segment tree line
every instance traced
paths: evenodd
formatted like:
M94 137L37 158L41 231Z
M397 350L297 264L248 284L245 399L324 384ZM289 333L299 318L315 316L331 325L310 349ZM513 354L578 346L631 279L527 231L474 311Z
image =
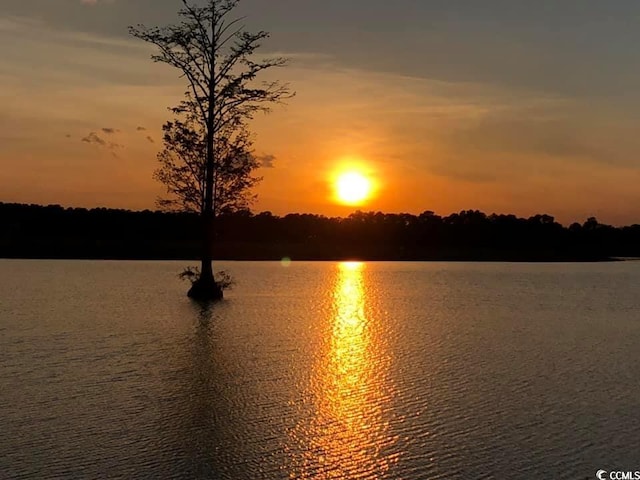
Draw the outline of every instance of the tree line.
M418 215L357 211L345 218L308 214L273 215L270 211L254 214L247 210L220 214L217 218L212 252L215 259L256 260L279 260L286 257L296 260L421 260L484 261L595 261L621 257L640 257L640 225L616 227L599 223L594 217L565 227L549 215L537 215L527 218L501 214L488 215L477 210L466 210L443 217L428 210ZM118 210L102 208L92 209L0 203L0 257L11 258L164 259L198 259L201 253L200 219L198 213Z

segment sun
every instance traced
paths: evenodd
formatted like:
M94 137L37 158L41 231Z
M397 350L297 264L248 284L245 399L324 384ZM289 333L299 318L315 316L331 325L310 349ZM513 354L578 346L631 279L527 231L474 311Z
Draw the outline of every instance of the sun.
M371 180L361 173L356 171L347 171L339 175L335 182L335 191L337 200L342 203L348 205L360 205L370 197L372 192L372 184Z

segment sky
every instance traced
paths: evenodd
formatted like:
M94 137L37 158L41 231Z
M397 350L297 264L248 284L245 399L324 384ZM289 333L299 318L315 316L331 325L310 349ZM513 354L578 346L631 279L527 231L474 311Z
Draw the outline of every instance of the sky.
M333 201L330 180L344 164L360 165L379 185L373 199L358 208L365 210L418 213L428 210L444 215L467 208L526 216L546 212L565 224L592 216L612 225L640 223L640 62L640 3L633 0L394 0L242 0L237 13L246 16L247 29L272 32L260 53L286 55L291 65L275 73L297 93L295 98L252 121L256 156L272 159L257 173L263 177L254 210L282 214L298 212L346 216L355 209ZM129 24L164 25L175 21L179 0L2 0L0 12L0 201L136 209L152 208L163 187L151 178L161 146L161 125L171 117L167 109L179 102L186 87L176 70L150 62L151 47L127 34Z

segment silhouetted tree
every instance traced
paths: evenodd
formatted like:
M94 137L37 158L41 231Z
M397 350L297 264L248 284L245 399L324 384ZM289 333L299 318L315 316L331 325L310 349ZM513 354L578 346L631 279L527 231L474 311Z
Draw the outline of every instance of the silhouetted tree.
M185 117L166 122L163 127L163 135L164 149L157 155L160 166L154 173L154 178L164 184L168 195L157 200L157 206L163 211L190 212L204 214L206 205L206 143L203 126L198 124L198 118L194 111ZM214 217L224 213L231 213L248 209L255 199L250 190L262 179L252 174L260 166L253 153L249 131L242 126L220 133L215 143L214 168L214 200L213 205Z
M222 299L222 291L214 279L212 266L214 230L217 196L221 191L215 183L220 180L220 167L225 163L215 158L224 151L216 145L225 142L240 149L243 154L247 153L246 148L236 142L246 131L246 123L258 112L269 111L269 105L290 96L288 87L277 82L256 83L256 78L260 73L273 67L284 66L288 60L281 58L254 59L253 55L269 34L263 31L252 33L245 31L241 18L231 18L231 13L240 0L207 0L203 6L195 5L186 0L182 0L183 7L179 10L180 22L166 27L146 27L142 25L129 28L132 35L156 46L160 52L152 57L154 61L168 64L180 70L189 83L185 100L173 110L175 114L186 116L187 120L181 125L171 127L165 134L172 135L171 128L177 128L176 134L190 136L194 131L205 147L202 171L198 172L204 178L196 183L196 191L183 190L191 205L197 200L192 196L200 190L203 197L201 212L203 227L203 243L200 276L189 291L189 297L204 300ZM184 138L189 142L198 138ZM170 160L167 165L177 165Z

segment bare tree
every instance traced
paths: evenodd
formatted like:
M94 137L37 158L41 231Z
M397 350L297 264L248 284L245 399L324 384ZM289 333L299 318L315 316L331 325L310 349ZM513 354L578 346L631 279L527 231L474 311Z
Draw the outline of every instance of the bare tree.
M220 151L215 146L231 133L246 128L246 123L258 112L267 112L271 104L292 96L288 86L275 82L257 82L257 77L265 70L286 65L287 60L281 57L257 59L255 53L269 34L263 31L252 33L246 31L242 22L244 18L232 18L232 12L240 0L208 0L201 6L193 4L187 0L181 0L182 7L179 11L180 22L166 27L147 27L140 25L129 28L132 35L156 46L159 52L151 57L154 61L168 64L180 70L188 83L186 99L173 111L179 114L193 112L198 122L204 127L205 151L202 218L203 222L203 245L200 277L193 284L189 292L190 297L202 300L214 300L222 298L222 291L214 280L212 264L216 194L220 191L216 188L216 156Z

